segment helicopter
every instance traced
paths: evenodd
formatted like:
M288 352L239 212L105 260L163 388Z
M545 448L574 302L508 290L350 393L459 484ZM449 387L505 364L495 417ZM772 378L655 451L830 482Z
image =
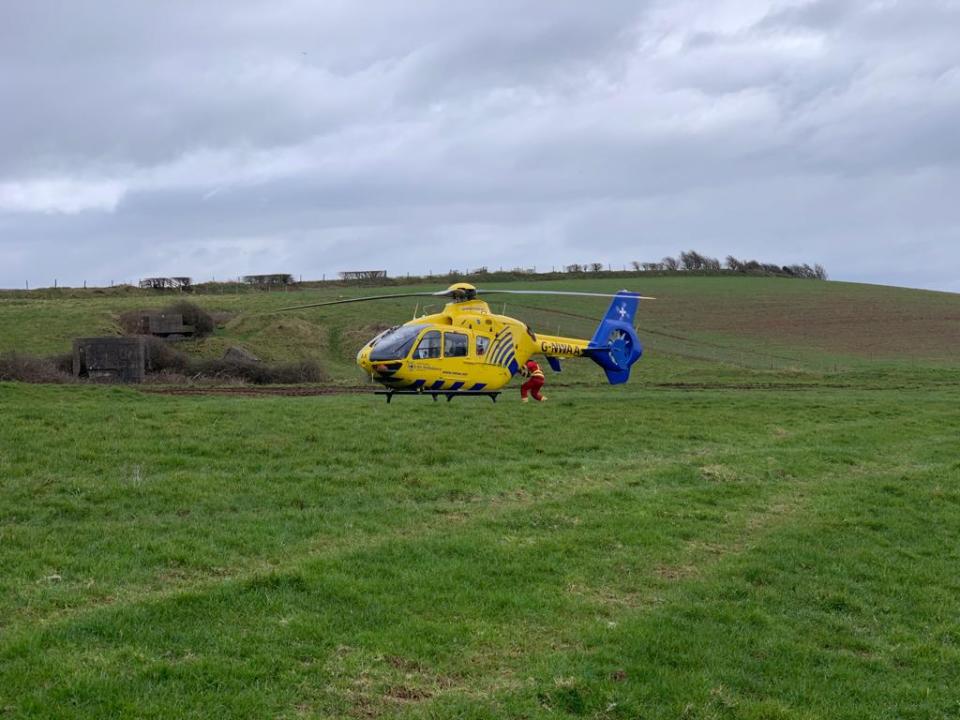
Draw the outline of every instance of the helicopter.
M357 364L375 381L386 387L390 393L443 393L449 398L456 394L483 394L491 396L510 381L534 355L543 355L554 372L561 372L561 360L587 357L602 368L611 385L627 382L632 365L642 356L643 349L633 325L639 301L655 299L625 290L612 293L535 290L485 290L461 281L439 292L416 292L351 298L285 308L276 312L406 297L448 297L449 301L441 312L418 317L382 332L367 342L357 353ZM536 333L521 320L492 312L488 304L478 296L491 294L605 297L613 299L590 340Z

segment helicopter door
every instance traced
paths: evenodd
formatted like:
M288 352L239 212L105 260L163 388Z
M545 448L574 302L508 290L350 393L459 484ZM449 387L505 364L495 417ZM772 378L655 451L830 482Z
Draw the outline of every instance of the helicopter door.
M436 359L441 357L441 332L434 330L425 333L422 337L413 355L414 359Z

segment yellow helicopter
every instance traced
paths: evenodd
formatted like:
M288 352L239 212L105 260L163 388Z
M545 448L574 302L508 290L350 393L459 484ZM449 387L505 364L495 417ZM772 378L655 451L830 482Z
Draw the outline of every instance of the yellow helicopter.
M442 312L422 316L382 332L364 345L357 354L357 363L375 381L385 386L389 393L424 393L436 395L481 394L496 398L496 392L507 384L534 355L543 355L556 373L561 370L560 359L587 357L600 365L611 385L627 382L631 367L642 355L642 346L632 324L640 299L653 299L625 290L614 293L525 290L481 290L468 283L457 283L440 292L422 292L360 297L285 308L281 311L408 297L450 297ZM518 319L492 312L488 304L477 296L490 294L613 297L591 340L539 334Z

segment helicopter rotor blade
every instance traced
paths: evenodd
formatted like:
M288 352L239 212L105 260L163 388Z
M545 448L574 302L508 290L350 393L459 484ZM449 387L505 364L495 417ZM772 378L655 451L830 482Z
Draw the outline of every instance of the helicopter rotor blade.
M500 294L562 296L601 297L609 298L616 297L622 297L624 293L603 293L572 291L529 290L500 290L494 289L490 290L482 289L477 289L477 295ZM643 300L654 300L654 297L644 296L630 292L628 296Z
M265 314L271 314L288 311L320 307L350 303L411 297L432 297L440 295L447 295L446 291L437 293L435 292L426 292L404 293L350 298L303 305L280 308Z
M261 314L268 315L283 312L360 302L384 300L413 297L457 297L457 293L448 289L435 292L419 292L390 294L349 298L281 308ZM474 293L487 295L495 294L563 296L599 297L605 298L623 296L619 293L601 293L570 291L528 290L499 290L495 289L485 290L477 289ZM651 300L656 298L630 293L628 296L643 300Z

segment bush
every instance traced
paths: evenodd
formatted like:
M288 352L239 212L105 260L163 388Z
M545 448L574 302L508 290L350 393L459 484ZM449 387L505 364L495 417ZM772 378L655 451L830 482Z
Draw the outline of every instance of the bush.
M120 314L117 321L123 335L136 335L141 333L141 319L140 317L141 311L137 310L129 310Z
M146 337L144 341L145 349L146 368L148 372L156 373L168 371L175 373L182 373L188 370L190 363L190 358L185 354L171 347L169 343L159 338L153 337Z
M257 384L321 382L328 379L318 362L312 360L272 364L222 358L192 358L172 346L162 339L149 337L145 341L145 350L148 372L154 374L164 374L171 378L185 377L228 380L238 380Z
M329 379L319 363L315 359L271 364L256 362L233 361L224 359L194 359L171 347L161 339L149 337L145 339L146 368L149 376L174 383L183 383L189 378L242 381L257 384L289 384L322 382ZM0 381L14 381L34 383L60 383L73 382L71 354L67 354L44 358L14 352L0 353Z
M56 383L73 381L72 370L72 356L70 356L70 370L66 372L62 369L62 357L50 358L42 358L14 352L0 353L0 381L15 381L33 383Z
M50 357L46 359L61 373L72 378L73 374L73 353L71 352L61 354Z
M193 376L224 379L238 379L257 384L289 384L324 381L327 377L318 362L311 360L275 364L240 362L223 359L199 359L191 362L186 374Z
M328 378L319 363L313 360L303 360L295 362L281 363L271 366L272 378L269 382L290 384L295 383L320 382Z

